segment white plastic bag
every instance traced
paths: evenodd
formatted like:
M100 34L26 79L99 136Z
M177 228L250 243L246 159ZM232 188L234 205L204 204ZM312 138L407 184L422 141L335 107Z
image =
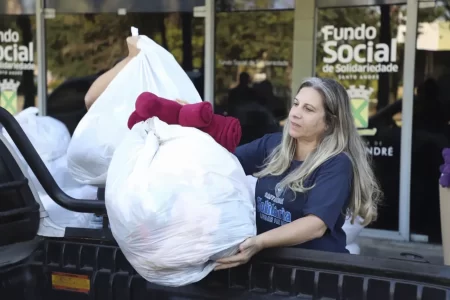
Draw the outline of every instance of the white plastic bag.
M36 188L41 201L51 220L57 225L62 227L89 228L93 227L92 222L94 215L90 213L81 213L68 210L62 207L51 199L30 169L31 179ZM95 201L97 194L97 188L89 185L81 185L72 178L67 167L67 156L65 155L51 162L44 162L58 185L65 193L74 198L79 199L90 199Z
M29 107L18 113L15 117L18 122L43 161L49 162L59 158L65 155L70 141L70 134L66 126L58 120L47 116L38 116L39 109L35 107ZM22 160L23 158L7 132L3 127L2 132Z
M344 224L342 228L346 234L346 238L347 244L348 245L355 243L357 238L361 232L364 228L365 227L361 224L365 221L359 216L357 216L353 224L351 224L351 215L347 215Z
M66 193L74 198L83 199L95 199L97 190L94 186L81 185L72 178L67 167L67 158L66 153L70 139L70 134L66 126L60 121L48 116L38 116L38 109L35 107L30 107L18 113L15 117L19 124L39 155L60 188ZM41 201L51 220L57 225L64 227L89 227L93 216L92 214L75 212L67 210L56 203L50 198L12 140L7 131L3 128L1 132L26 166L31 181L35 187Z
M208 135L196 129L166 124L155 117L143 122L136 124L116 150L109 168L106 186L106 205L112 232L117 242L127 259L140 275L150 282L166 286L181 286L201 280L214 268L216 259L232 255L238 251L238 246L247 238L256 235L255 210L254 199L245 178L245 174L238 160L230 153L218 144Z
M73 135L68 151L68 166L75 180L81 183L104 186L108 167L115 149L128 131L127 122L130 115L134 110L137 97L143 92L149 91L161 97L169 99L181 99L189 103L202 102L200 97L192 82L171 54L152 40L145 36L139 36L137 47L141 50L137 56L131 60L113 80L91 107L88 112L79 123Z
M346 248L349 252L351 254L355 255L359 255L361 252L360 246L355 242L356 243L347 244Z

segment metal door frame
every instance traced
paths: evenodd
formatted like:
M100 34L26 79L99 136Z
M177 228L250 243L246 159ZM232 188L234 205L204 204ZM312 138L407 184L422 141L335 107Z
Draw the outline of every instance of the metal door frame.
M37 60L38 73L37 76L37 85L38 107L40 115L46 115L47 109L47 74L46 69L47 65L46 58L46 40L45 17L45 0L36 0L36 8L35 10L36 24Z
M210 102L214 106L215 74L215 24L216 8L215 1L211 0L205 0L205 16L204 14L205 21L205 36L204 45L205 49L204 68L204 101Z

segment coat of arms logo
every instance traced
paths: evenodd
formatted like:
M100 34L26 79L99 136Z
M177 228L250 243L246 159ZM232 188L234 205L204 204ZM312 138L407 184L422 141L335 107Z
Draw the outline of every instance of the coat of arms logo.
M361 135L368 136L372 136L376 134L376 128L370 129L369 126L369 107L370 97L373 92L373 88L366 88L363 84L357 87L351 84L347 90L350 100L351 108L354 119L355 125Z
M20 84L19 80L17 82L12 79L8 80L9 79L2 79L4 80L0 82L0 106L4 108L13 115L15 115L18 111L18 103L17 90Z

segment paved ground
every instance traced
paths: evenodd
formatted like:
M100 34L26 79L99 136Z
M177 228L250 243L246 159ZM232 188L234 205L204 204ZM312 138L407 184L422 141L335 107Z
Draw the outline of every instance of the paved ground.
M409 253L422 256L423 258L433 264L443 264L442 246L423 243L409 243L364 237L358 237L358 243L361 249L361 255L389 258L401 258L403 253Z

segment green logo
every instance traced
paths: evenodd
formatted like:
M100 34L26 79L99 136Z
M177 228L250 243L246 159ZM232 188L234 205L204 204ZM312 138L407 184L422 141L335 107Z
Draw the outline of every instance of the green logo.
M372 136L376 134L376 128L369 129L369 105L370 97L373 91L373 88L365 88L364 84L358 87L351 85L347 90L350 100L351 109L353 116L355 125L361 135Z
M13 115L17 114L18 110L18 104L17 89L20 84L20 82L15 82L15 81L11 79L11 80L4 79L0 84L0 106L4 108Z
M367 128L368 126L369 114L369 101L368 101L364 99L351 99L351 105L352 113L354 118L355 126L358 128Z

